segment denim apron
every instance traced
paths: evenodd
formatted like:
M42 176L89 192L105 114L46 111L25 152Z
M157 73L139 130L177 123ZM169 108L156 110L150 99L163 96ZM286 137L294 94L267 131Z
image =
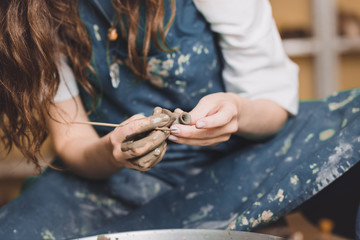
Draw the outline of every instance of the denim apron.
M228 142L209 147L198 147L178 144L170 142L164 158L156 167L145 173L124 169L106 180L87 180L65 172L48 169L33 181L21 195L0 210L0 239L67 239L104 233L154 229L188 228L219 229L250 231L275 221L317 196L352 169L359 173L360 147L360 88L334 94L323 100L301 102L298 116L291 118L277 135L261 141L254 142L233 136ZM151 45L148 59L150 80L138 80L124 64L127 54L127 44L120 37L114 42L107 40L107 31L114 19L114 14L110 0L79 0L80 14L89 31L93 48L92 63L97 75L91 75L90 79L100 97L95 110L89 117L93 121L119 123L138 112L150 116L154 107L159 106L172 110L179 108L189 112L206 94L225 91L221 77L222 61L215 35L210 31L209 26L190 0L176 0L176 16L166 37L167 42L174 50L165 53ZM91 108L92 99L81 89L81 96L86 107ZM170 7L165 0L165 23L170 18ZM98 134L104 135L113 129L97 127ZM144 21L140 18L139 39L143 36L142 28ZM359 181L349 183L359 189Z

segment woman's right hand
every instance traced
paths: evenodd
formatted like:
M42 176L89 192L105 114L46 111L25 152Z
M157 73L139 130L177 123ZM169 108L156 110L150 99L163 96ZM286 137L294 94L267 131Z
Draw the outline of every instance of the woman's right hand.
M162 131L153 131L157 128L163 127L170 121L170 117L166 114L159 113L148 117L138 114L133 116L122 123L110 133L109 139L112 150L113 160L116 166L129 168L141 171L145 171L149 170L159 162L160 162L166 151L166 139L168 135Z
M87 124L76 124L76 122L88 122L89 120L79 95L73 99L58 102L50 108L50 116L47 123L52 140L55 152L62 160L68 170L87 178L105 178L110 176L115 173L123 167L131 168L140 171L146 171L152 168L161 160L165 153L166 149L166 140L169 132L158 130L156 128L161 128L170 122L170 117L156 110L153 115L148 117L138 114L133 116L122 123L110 133L102 137L100 137L93 127Z

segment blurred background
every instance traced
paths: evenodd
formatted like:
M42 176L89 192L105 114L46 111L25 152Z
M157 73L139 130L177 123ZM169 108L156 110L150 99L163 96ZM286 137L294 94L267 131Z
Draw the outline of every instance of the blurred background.
M307 100L319 98L324 98L335 91L360 87L360 1L356 0L270 0L273 8L273 14L284 43L285 50L288 54L300 67L300 96L301 100Z
M360 87L360 0L269 0L273 8L273 14L284 44L285 50L293 61L300 66L300 100L304 101L323 98L336 91ZM21 192L21 186L26 178L38 174L31 164L27 164L18 151L12 150L8 156L0 145L0 207L16 197ZM274 234L284 231L290 231L294 238L299 235L297 239L347 239L343 237L332 235L326 235L330 238L323 238L320 232L331 231L331 223L319 225L308 222L298 211L285 216L286 230L283 224L275 229ZM49 138L42 147L42 158L49 163L53 159L54 153Z

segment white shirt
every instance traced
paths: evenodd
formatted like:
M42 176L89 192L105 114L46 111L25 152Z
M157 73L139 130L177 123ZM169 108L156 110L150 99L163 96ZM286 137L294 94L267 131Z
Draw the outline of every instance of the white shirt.
M66 57L64 55L60 55L59 60L59 62L57 63L60 80L60 83L56 94L54 98L54 102L59 102L68 100L78 95L79 94L79 90L76 82L74 74L72 70L69 66L66 61Z
M203 15L210 24L212 30L220 35L220 43L224 60L223 78L227 92L233 92L250 99L268 99L275 102L294 115L298 113L298 67L294 63L290 61L283 48L281 40L273 18L270 3L266 0L193 0L197 8ZM55 101L62 101L70 98L78 93L73 74L69 74L69 68L62 59L59 71L64 73L61 78L61 82Z
M193 0L196 6L210 24L212 30L220 35L220 44L225 62L223 73L222 72L225 85L227 91L237 93L242 96L251 99L270 99L277 103L292 114L298 113L298 67L294 63L290 61L284 51L280 37L274 20L272 16L272 10L268 0Z

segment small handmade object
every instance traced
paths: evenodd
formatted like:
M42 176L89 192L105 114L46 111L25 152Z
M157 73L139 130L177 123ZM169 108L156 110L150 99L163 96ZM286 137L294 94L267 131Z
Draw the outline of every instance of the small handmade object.
M172 112L166 109L159 107L155 107L153 112L153 116L164 114L168 115L170 117L168 122L163 125L165 126L153 126L149 125L144 127L144 130L140 133L135 134L127 136L122 144L121 150L124 152L131 151L136 152L136 149L144 147L146 145L150 145L149 151L143 155L139 157L134 158L127 160L135 167L141 171L145 171L152 168L161 161L165 152L163 151L166 147L166 140L170 134L170 127L174 124L183 124L188 125L191 121L191 117L189 113L183 112L182 113Z

